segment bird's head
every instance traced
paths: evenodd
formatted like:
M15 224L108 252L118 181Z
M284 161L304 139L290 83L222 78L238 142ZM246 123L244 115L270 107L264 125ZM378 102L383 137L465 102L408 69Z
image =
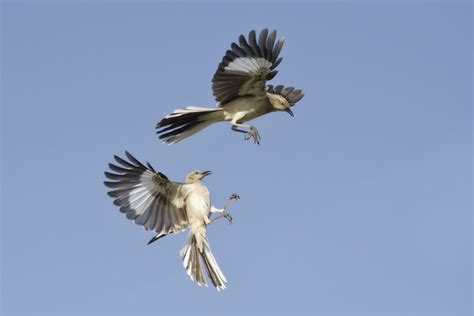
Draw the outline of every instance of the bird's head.
M294 115L290 107L294 106L298 101L302 99L304 95L303 91L299 89L295 89L294 87L285 87L282 85L278 85L274 87L273 85L268 85L266 91L267 96L269 100L275 111L284 111L288 113L293 117Z
M269 100L275 111L284 111L291 115L293 118L294 114L290 108L290 104L286 98L280 95L266 92Z
M186 175L185 180L186 183L190 183L194 182L199 181L205 177L213 173L211 171L207 171L195 170L190 172Z

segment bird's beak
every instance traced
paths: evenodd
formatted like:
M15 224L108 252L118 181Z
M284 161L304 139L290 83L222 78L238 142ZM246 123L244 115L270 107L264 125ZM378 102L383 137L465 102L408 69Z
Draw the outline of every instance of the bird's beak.
M206 177L207 176L212 174L212 171L204 171L200 174L202 174L202 178Z
M284 111L286 112L293 117L294 117L294 115L293 111L289 108L288 108Z

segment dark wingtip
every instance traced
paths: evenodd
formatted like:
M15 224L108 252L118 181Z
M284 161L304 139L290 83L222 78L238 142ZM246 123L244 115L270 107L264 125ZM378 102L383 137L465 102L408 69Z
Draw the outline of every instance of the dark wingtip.
M159 234L161 235L156 235L151 238L148 242L147 245L149 245L154 242L160 239L165 236L167 235L165 234Z
M164 124L163 125L163 120L159 121L157 124L156 122L155 129L157 129L161 128Z
M156 173L156 172L152 165L147 161L146 163L148 167L151 171Z
M126 150L125 149L125 154L127 158L128 158L130 162L136 163L139 162L131 153Z
M273 79L277 74L279 72L276 70L271 71L269 74L268 74L266 79L269 81Z
M112 180L114 179L116 175L110 172L106 172L108 171L104 172L105 177Z

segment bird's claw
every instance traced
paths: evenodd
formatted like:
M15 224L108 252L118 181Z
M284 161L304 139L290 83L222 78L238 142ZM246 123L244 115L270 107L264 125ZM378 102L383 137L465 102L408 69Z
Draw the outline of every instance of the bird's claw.
M232 222L232 218L231 214L227 212L228 205L230 201L235 200L239 200L240 198L241 197L237 194L231 194L229 197L229 199L223 209L219 217L215 218L211 223L215 221L219 218L224 217L230 225Z
M248 140L252 138L253 138L254 144L260 145L260 141L261 139L260 135L258 131L255 127L251 126L250 126L249 130L245 136L244 140Z
M223 214L224 218L227 220L228 224L232 224L232 222L233 218L232 218L231 214L226 212L226 213Z

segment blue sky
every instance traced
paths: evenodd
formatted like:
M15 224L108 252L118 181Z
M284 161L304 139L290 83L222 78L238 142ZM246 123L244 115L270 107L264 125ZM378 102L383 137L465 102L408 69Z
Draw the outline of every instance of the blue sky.
M2 2L2 205L1 228L2 312L6 315L159 315L188 314L241 315L259 314L370 315L469 315L472 307L472 114L472 5L469 1L297 2L241 2L223 5L213 1L200 3L83 1L62 3L51 1ZM174 235L147 247L151 235L124 218L106 195L102 174L114 154L121 154L126 149L175 180L180 180L192 169L214 170L206 180L216 206L222 206L229 193L239 193L242 199L230 208L235 224L215 223L207 231L215 255L230 282L224 292L197 287L185 274L178 252L187 235ZM225 124L214 125L179 145L167 146L158 142L153 126L163 116L179 106L214 106L209 82L227 47L242 33L265 27L277 29L286 39L280 73L271 83L293 85L305 90L305 98L294 107L295 119L282 112L254 120L263 138L260 148L246 141Z

